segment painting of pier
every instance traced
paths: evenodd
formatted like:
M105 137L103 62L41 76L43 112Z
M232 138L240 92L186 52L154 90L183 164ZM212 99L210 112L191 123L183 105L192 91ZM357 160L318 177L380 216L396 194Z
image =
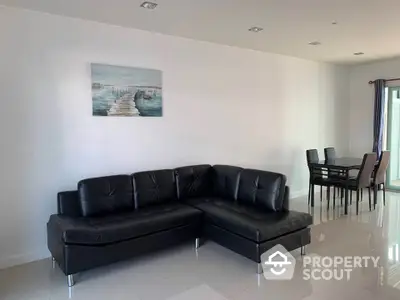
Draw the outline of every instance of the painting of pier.
M117 116L140 117L162 117L162 72L158 70L130 67L123 67L98 64L91 64L92 82L92 108L93 116Z

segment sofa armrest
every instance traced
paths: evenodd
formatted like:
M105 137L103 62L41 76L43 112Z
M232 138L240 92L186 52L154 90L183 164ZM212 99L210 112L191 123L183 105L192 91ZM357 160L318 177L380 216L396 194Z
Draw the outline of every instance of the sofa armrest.
M64 243L66 239L66 232L68 231L75 230L79 230L79 228L81 228L82 223L81 219L74 218L66 216L59 215L53 214L55 215L51 215L49 220L47 224L48 238L51 238L53 240Z
M47 223L47 242L48 248L52 256L56 261L60 267L63 272L67 275L72 274L68 272L68 268L65 251L65 236L67 231L73 228L77 228L81 222L79 219L53 214L55 215L51 215L49 220Z

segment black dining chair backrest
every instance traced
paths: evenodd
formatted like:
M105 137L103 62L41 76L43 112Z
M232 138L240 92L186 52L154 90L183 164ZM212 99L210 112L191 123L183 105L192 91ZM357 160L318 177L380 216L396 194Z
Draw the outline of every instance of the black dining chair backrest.
M306 151L307 161L308 166L311 163L317 163L319 162L319 158L318 151L317 149L310 149Z
M318 178L322 177L321 169L317 169L315 168L312 170L310 166L310 163L317 163L319 162L319 158L318 151L317 149L308 149L310 150L306 150L307 164L309 169L310 175L310 180L314 180Z
M336 151L334 147L329 147L324 149L325 160L331 160L336 159Z
M390 152L388 151L383 151L379 160L376 170L374 178L374 183L377 184L381 184L385 183L385 177L387 169L389 164L390 156Z
M328 161L334 161L336 158L336 151L334 147L327 147L329 148L325 148L324 151L325 160ZM336 171L328 170L328 177L340 176L340 172Z
M366 187L370 187L371 181L371 176L374 170L377 159L377 154L375 153L366 153L363 158L363 159L360 170L357 177L357 185L359 188Z

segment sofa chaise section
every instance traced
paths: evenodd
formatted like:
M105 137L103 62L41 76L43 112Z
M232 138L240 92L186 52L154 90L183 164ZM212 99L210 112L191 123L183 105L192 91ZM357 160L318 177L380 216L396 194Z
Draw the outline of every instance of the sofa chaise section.
M310 243L310 231L309 227L313 221L311 215L294 211L289 211L288 207L289 189L285 186L286 180L285 175L265 171L246 169L230 166L217 165L213 167L214 185L213 195L208 197L186 198L186 202L204 212L203 237L214 241L260 264L261 254L277 244L281 244L290 251L304 246ZM259 272L262 266L258 265Z

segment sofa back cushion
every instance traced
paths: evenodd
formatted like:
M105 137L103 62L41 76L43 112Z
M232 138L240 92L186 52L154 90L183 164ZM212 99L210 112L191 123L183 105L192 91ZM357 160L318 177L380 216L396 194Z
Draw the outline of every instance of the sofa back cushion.
M214 190L215 196L220 197L227 199L231 199L233 201L237 199L238 188L239 184L240 173L241 173L243 169L239 167L223 165L213 165L214 173L214 179L213 177L214 184Z
M264 171L248 169L244 169L241 173L239 181L238 195L237 199L239 204L248 204L257 206L270 211L281 211L283 207L285 185L286 181L286 177L284 175L276 173Z
M199 165L195 166L191 166L183 167L175 169L175 173L176 177L178 198L181 199L198 197L211 196L213 191L212 180L212 167L209 165Z
M133 174L133 179L135 194L134 198L135 200L135 207L139 208L151 205L156 204L166 203L172 201L176 201L177 198L174 171L172 170L159 170L155 171L140 172Z
M79 199L82 211L82 215L85 217L97 216L109 214L122 211L134 210L132 177L128 175L117 175L113 176L86 179L79 182L78 185Z

